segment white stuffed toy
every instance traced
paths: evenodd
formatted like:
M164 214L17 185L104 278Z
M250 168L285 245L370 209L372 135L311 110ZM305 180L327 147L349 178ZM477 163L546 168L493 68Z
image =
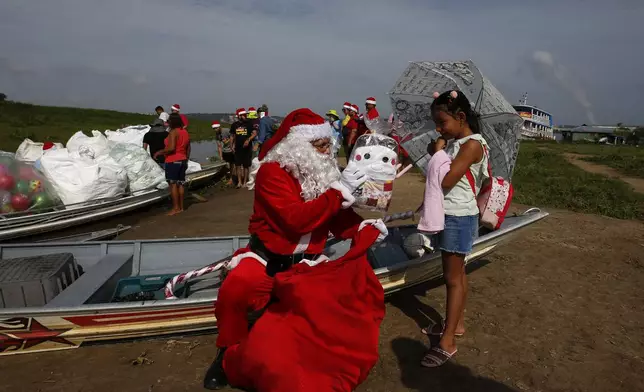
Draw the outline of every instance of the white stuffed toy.
M352 193L356 200L353 206L374 211L386 212L391 201L393 189L393 183L396 178L398 170L401 166L398 162L398 145L395 140L387 136L379 134L368 134L360 136L357 140L345 170L352 172L358 171L365 174L368 179Z

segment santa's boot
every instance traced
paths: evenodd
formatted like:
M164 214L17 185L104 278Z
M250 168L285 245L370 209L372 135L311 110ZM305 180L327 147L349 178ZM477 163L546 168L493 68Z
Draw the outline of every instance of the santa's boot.
M223 363L225 348L221 348L218 352L217 356L207 371L204 380L204 388L211 390L217 390L226 387L228 384L227 378L224 371Z

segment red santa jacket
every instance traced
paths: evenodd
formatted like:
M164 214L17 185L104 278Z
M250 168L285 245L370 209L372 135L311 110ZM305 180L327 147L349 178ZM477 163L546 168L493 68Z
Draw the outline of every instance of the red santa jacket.
M365 118L372 121L378 118L379 114L376 108L371 108L363 117L358 123L358 136L364 135L365 134L369 132L369 130L364 120L364 118Z
M323 252L329 231L337 238L346 239L352 238L357 232L359 225L363 219L351 209L341 209L343 198L338 190L330 189L316 199L306 202L302 199L300 183L277 163L271 162L262 164L257 174L255 182L255 197L252 215L250 219L249 234L258 236L266 248L273 253L284 255L299 253L318 254Z

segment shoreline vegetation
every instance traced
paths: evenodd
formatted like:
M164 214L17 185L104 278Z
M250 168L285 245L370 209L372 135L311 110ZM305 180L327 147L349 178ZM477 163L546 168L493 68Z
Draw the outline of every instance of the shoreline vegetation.
M567 161L563 154L577 154L587 161L613 168L625 176L644 178L644 149L624 146L528 141L522 141L515 171L512 180L516 190L514 201L522 204L563 209L578 212L602 215L620 219L633 219L644 220L644 195L636 192L621 180L587 172ZM42 106L9 101L0 102L0 150L14 152L25 137L37 142L49 141L65 143L77 130L83 130L88 136L94 128L103 131L110 129L114 130L129 125L149 124L156 116L152 114L127 113L108 110ZM191 139L195 141L213 140L215 135L210 126L210 122L200 118L191 118L189 114Z
M62 107L42 106L25 103L9 101L2 101L0 105L0 150L14 152L26 137L36 142L48 141L66 143L73 134L81 130L90 137L92 130L98 130L102 132L106 130L114 130L132 125L143 125L150 124L157 116L153 113L147 114L129 113L110 110ZM215 134L211 127L211 122L198 118L193 118L188 114L190 134L193 141L214 140Z

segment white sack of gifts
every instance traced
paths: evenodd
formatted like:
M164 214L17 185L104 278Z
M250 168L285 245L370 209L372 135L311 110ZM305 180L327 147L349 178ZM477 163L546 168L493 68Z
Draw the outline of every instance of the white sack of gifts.
M393 183L396 177L398 168L400 167L398 155L398 144L393 138L380 134L365 134L358 138L348 162L347 168L355 168L363 170L368 180L352 194L357 199L353 205L358 208L381 212L386 212L389 207L393 193Z
M192 161L189 160L188 163L188 168L187 166L186 174L188 174L200 171L202 170L202 166L199 163Z
M104 133L108 141L120 143L127 143L142 147L143 143L143 139L145 135L150 129L150 125L138 125L134 126L129 126L115 131L107 130Z
M43 154L43 149L44 143L35 142L28 138L25 138L18 148L15 154L15 159L24 162L28 163L33 164L41 158ZM54 143L54 148L64 148L64 146L60 143Z
M95 160L83 157L76 153L70 153L67 148L53 150L48 150L40 160L41 164L41 170L53 186L63 203L67 205L85 202L103 198L115 197L124 195L128 182L126 171L122 168L100 163Z
M110 147L107 138L100 132L93 129L91 138L80 131L71 136L66 145L67 148L71 154L76 153L82 157L97 160L109 154Z
M166 188L167 184L165 180L165 172L143 148L134 144L110 142L111 148L110 147L109 157L122 166L126 171L129 182L129 188L130 192L135 192L148 189L157 188Z

